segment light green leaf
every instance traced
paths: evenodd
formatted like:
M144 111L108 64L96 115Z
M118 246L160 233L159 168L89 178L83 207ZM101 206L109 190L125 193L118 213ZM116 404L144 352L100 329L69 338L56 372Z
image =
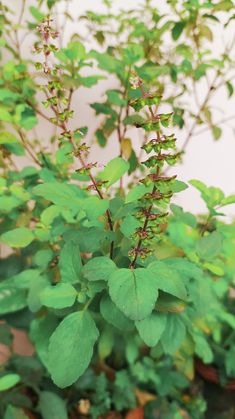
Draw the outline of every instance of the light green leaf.
M79 245L73 242L73 241L70 241L66 242L62 249L60 256L59 265L61 276L61 281L65 283L69 283L73 284L79 282L80 276L80 272L82 267L82 263L80 254L80 250Z
M232 204L235 204L235 195L228 195L230 196L226 197L223 199L222 200L220 204L221 207L224 206Z
M164 331L165 327L166 327L167 315L163 313L152 313L151 315L146 318L140 321L136 321L135 324L140 336L147 346L151 347L157 345Z
M89 365L93 352L93 347L97 339L99 334L94 321L88 312L75 312L64 318L51 336L49 346L49 355L48 368L54 382L59 387L64 388L74 383L85 371Z
M178 314L173 314L169 313L167 317L167 321L166 326L161 338L161 342L165 353L172 355L177 351L183 342L185 338L186 334L186 331L185 326Z
M100 199L99 197L93 196L84 200L82 204L82 208L86 213L88 219L92 220L97 218L105 213L109 206L109 201L105 199Z
M69 284L63 283L58 283L57 285L53 286L48 286L40 293L40 297L41 303L47 307L58 309L63 309L61 308L69 307L73 305L77 295L77 292L73 286Z
M66 48L63 48L55 54L61 61L66 62L69 60L72 61L78 61L84 59L86 56L86 51L84 45L77 41L75 42L70 42Z
M14 247L19 248L28 246L34 239L34 236L31 230L25 227L21 227L9 231L2 234L1 237L1 241L11 247Z
M31 6L30 5L29 10L31 14L35 19L35 20L39 22L43 20L44 16L44 14L42 14L38 8L38 7Z
M8 213L12 211L13 209L19 207L21 204L22 206L22 201L19 199L13 196L9 196L3 195L0 198L0 211L4 213Z
M224 199L224 195L223 191L219 188L212 187L208 187L202 182L198 180L192 179L189 183L201 192L201 195L203 199L206 203L209 209L212 208L217 205L220 205L221 201Z
M122 223L121 224L120 229L124 236L128 238L128 240L131 236L136 230L141 225L139 220L138 220L133 216L130 214L128 214L124 219Z
M1 377L0 378L0 391L5 391L15 386L20 380L20 376L17 374L10 373L5 375Z
M148 267L148 268L153 274L155 278L155 283L157 286L157 288L161 290L177 297L180 299L185 300L187 299L187 292L183 281L180 275L173 269L168 266L162 261L152 262Z
M8 144L17 143L19 142L17 138L11 133L6 131L7 132L0 132L0 144Z
M207 269L211 272L218 276L224 276L224 271L223 267L220 266L213 263L207 262L203 264L203 268L206 269Z
M79 210L82 204L81 198L85 197L85 193L77 186L69 184L56 182L46 182L48 183L40 184L33 188L33 193L38 196L40 196L47 200L52 202L57 205L66 208L70 208Z
M125 202L125 203L129 203L137 200L141 197L147 192L151 192L149 191L153 188L151 184L150 187L151 188L144 186L146 185L140 184L142 185L137 185L132 188L131 188L126 197Z
M222 133L222 129L220 127L216 126L212 126L212 133L215 140L217 140L221 137Z
M222 250L222 234L216 231L211 233L210 233L206 236L204 236L197 241L196 246L196 251L198 255L201 259L208 260L210 260L219 255Z
M39 403L39 407L41 415L42 415L43 419L68 419L68 415L67 414L65 401L62 399L55 393L48 391L44 391L40 393Z
M95 257L90 260L84 265L82 269L82 273L85 278L90 281L96 281L103 280L107 281L112 273L113 272L117 269L117 268L115 264L111 259L106 256L102 256L98 257Z
M108 163L103 171L98 176L101 180L108 181L107 185L108 187L115 183L128 171L129 167L129 163L120 157L116 157Z
M148 269L138 268L134 270L128 269L120 269L112 273L108 283L109 285L109 292L112 300L123 313L129 318L133 320L141 320L148 316L153 311L158 295L158 288L155 282L154 274Z

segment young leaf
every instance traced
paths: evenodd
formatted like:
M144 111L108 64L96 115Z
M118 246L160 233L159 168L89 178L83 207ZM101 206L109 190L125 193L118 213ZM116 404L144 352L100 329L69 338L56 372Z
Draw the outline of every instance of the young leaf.
M140 335L140 336L147 346L151 347L157 345L163 333L166 326L167 316L166 314L162 313L152 313L151 315L146 318L142 320L138 321L135 322L136 327Z
M44 305L51 308L57 309L61 309L67 307L69 307L73 305L77 295L77 292L73 286L69 284L63 283L58 283L57 285L53 286L48 286L45 288L43 290L40 294L40 298L42 305Z
M101 257L96 257L91 259L83 266L82 273L85 278L90 281L96 281L103 280L107 281L112 273L112 272L116 270L117 268L115 264L111 259L106 256L99 256Z
M153 311L158 295L158 288L156 284L154 276L150 270L141 268L134 269L136 270L126 269L120 269L114 272L111 276L108 283L109 285L109 292L112 300L123 313L129 318L133 320L141 320L148 316Z
M223 199L222 200L220 204L222 206L220 207L232 204L235 204L235 195L230 195L228 196Z
M64 388L72 384L84 373L90 362L93 352L93 347L98 337L99 333L94 321L88 312L76 312L65 317L56 329L50 338L48 360L48 368L54 382L59 387Z
M31 230L25 227L21 227L9 231L2 234L1 237L1 241L9 246L17 248L25 247L29 245L34 239L34 236Z
M13 387L20 381L20 376L17 374L9 373L1 377L0 378L0 392L3 391L5 391Z
M99 177L101 180L108 181L107 185L108 187L115 183L128 171L129 167L129 163L120 157L116 157L108 163L103 171L104 172L99 173Z

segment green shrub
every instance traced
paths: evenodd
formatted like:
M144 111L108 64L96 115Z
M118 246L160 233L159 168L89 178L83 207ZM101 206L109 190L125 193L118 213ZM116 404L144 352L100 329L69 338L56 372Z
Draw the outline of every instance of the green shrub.
M89 416L97 418L113 409L123 412L138 405L137 390L161 396L146 407L150 418L152 409L158 409L173 418L183 409L196 418L202 417L206 406L200 396L189 396L190 404L184 403L182 391L187 392L194 374L194 355L211 364L214 358L210 343L211 338L221 345L220 333L225 323L234 329L234 317L226 300L234 277L234 226L220 222L224 206L235 203L235 195L225 196L219 188L208 187L196 179L190 183L199 190L208 208L208 214L197 217L173 203L173 195L187 188L187 184L166 173L169 167L181 160L186 147L198 125L211 129L216 140L221 135L220 128L214 121L210 103L211 96L222 86L227 86L230 97L234 93L229 73L232 60L227 46L222 61L208 50L213 37L209 22L221 25L218 17L224 9L226 16L225 26L230 24L232 7L230 1L202 3L189 1L181 5L169 0L171 15L162 15L147 1L144 9L112 15L107 1L107 13L100 15L89 12L85 15L88 30L100 45L96 50L88 51L80 34L74 34L66 46L59 46L60 30L55 29L54 20L47 14L46 2L52 17L55 12L56 1L38 2L38 6L29 8L33 20L27 22L29 33L35 34L34 61L23 59L19 35L25 30L24 0L19 22L15 25L9 20L10 10L1 4L2 58L11 53L11 58L1 66L0 106L2 119L0 132L1 154L1 241L7 254L1 259L0 314L4 322L0 326L0 340L12 349L12 326L26 331L35 347L35 355L26 358L13 353L5 364L0 377L0 389L3 393L0 409L3 418L26 417L21 408L37 412L44 418L65 418L77 409L79 400L89 400ZM106 101L90 104L97 116L96 138L101 148L115 140L118 145L118 155L110 160L104 168L89 159L88 127L80 126L79 117L73 109L73 94L81 88L94 88L99 81L112 75L119 86L106 90ZM203 102L196 111L192 110L188 96L192 84L194 93L201 79L206 80L212 70L215 76ZM188 120L192 123L182 148L178 147L173 127L184 128ZM230 351L225 362L228 374L235 371ZM47 125L37 134L37 124L42 118ZM95 65L98 69L87 76L86 69ZM142 140L140 150L135 142L139 132ZM111 23L115 22L114 28L110 34Z

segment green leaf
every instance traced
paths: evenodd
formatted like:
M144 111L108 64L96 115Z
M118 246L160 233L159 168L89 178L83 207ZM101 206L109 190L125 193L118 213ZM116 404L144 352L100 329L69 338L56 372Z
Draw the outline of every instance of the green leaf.
M235 373L235 348L233 347L226 353L225 358L225 362L226 372L228 376L230 376L234 377Z
M160 293L156 306L156 311L166 313L168 312L173 313L180 313L184 311L186 307L186 305L185 301L181 300L174 296L167 293Z
M144 185L137 185L130 189L130 190L127 194L125 201L125 203L128 203L133 202L137 200L143 196L146 193L151 191L152 185L150 185L150 188L149 188Z
M202 359L204 363L211 363L213 360L213 353L207 341L203 335L195 333L193 336L193 339L195 343L195 353Z
M223 268L222 267L212 263L207 262L203 264L203 268L206 269L207 269L211 272L218 276L224 276L224 272L225 273Z
M222 200L220 204L221 207L224 206L232 204L235 204L235 195L228 195L230 196L226 197L223 199Z
M66 48L62 48L62 49L55 53L55 56L63 62L67 62L71 61L73 62L82 60L86 58L86 51L84 45L77 41L75 42L70 42Z
M183 30L186 25L186 22L182 21L178 21L180 22L177 22L174 26L172 30L172 36L173 40L177 40L180 36L182 34Z
M30 229L24 227L20 227L9 231L2 234L1 237L1 241L11 247L19 248L28 246L34 239L34 235Z
M105 213L109 206L109 201L106 199L101 199L97 196L93 196L86 199L82 201L81 207L86 213L88 219L92 220L97 218Z
M147 346L151 347L157 345L163 333L166 326L167 319L167 315L163 313L152 313L151 315L144 319L140 321L136 321L135 324L140 336Z
M97 84L99 80L107 79L106 78L106 77L99 75L91 75L93 76L89 76L85 77L79 76L79 82L80 82L82 86L88 87L88 88L93 86Z
M228 96L231 97L232 96L234 92L234 88L232 84L228 81L227 83L226 81L226 85L228 92Z
M15 197L11 196L6 196L4 195L0 197L0 211L4 213L8 213L12 211L13 209L18 207L22 205L22 201Z
M109 104L101 103L94 103L90 105L92 109L94 109L96 111L96 115L102 114L107 115L109 115L115 119L117 119L118 115L116 111L115 110L111 108Z
M23 410L19 408L17 408L9 404L8 405L4 415L3 419L28 419L28 416L25 415Z
M172 186L171 185L171 190L173 193L177 193L187 189L188 187L189 186L185 183L181 181L175 180Z
M33 312L33 313L38 311L42 306L41 300L40 299L40 295L44 288L48 285L48 281L46 276L41 276L35 281L31 281L30 287L27 298L27 302L29 310Z
M215 140L217 140L221 137L222 133L222 129L221 128L217 126L213 126L212 129L212 133Z
M42 415L43 419L68 419L68 415L67 414L65 401L62 399L56 394L49 391L44 391L40 393L39 403L39 407L41 415Z
M189 183L201 192L201 195L203 199L206 203L209 210L220 204L223 199L224 199L224 195L223 191L219 188L212 187L208 187L202 182L198 180L192 179Z
M50 313L43 317L37 318L32 321L30 325L30 337L36 349L38 355L41 361L47 368L48 366L48 346L50 337L54 331L58 324L58 319L54 315Z
M99 257L95 257L90 260L83 266L82 273L85 278L90 281L96 281L103 280L107 281L112 273L113 272L117 269L116 265L115 264L111 259L106 256L101 256Z
M14 312L19 310L23 308L27 305L26 299L26 295L25 291L20 290L15 286L14 282L12 283L7 280L0 282L0 313L1 315Z
M100 307L100 311L104 319L109 323L114 326L122 332L134 330L134 325L132 321L125 316L117 307L108 296L103 296L101 300Z
M38 196L40 196L47 200L52 202L57 205L61 206L65 208L70 208L79 210L82 204L81 200L86 194L77 186L69 184L56 182L47 182L49 183L40 184L33 188L33 193Z
M130 65L131 65L144 58L144 50L142 45L140 44L136 44L132 43L134 44L129 44L128 47L123 49L123 59L125 64Z
M0 378L0 392L3 391L5 391L15 386L20 380L20 376L17 374L10 373L5 375L1 377Z
M73 284L79 282L80 278L80 272L82 267L82 263L80 254L80 250L79 245L72 241L68 241L64 245L60 254L59 266L61 275L61 281L65 283L69 283Z
M179 219L179 221L192 227L192 228L196 228L197 224L197 220L195 216L189 212L184 212L182 208L177 205L173 204L171 204L170 207L173 213L177 220L178 221Z
M138 227L140 227L140 222L133 216L129 214L124 218L124 219L121 225L120 229L124 236L128 238L129 239L134 232L135 232Z
M154 276L150 270L141 268L134 269L136 270L126 269L120 269L112 273L108 283L109 285L109 292L112 300L123 313L129 318L133 320L141 320L148 316L153 311L158 295L158 288L155 282Z
M101 180L108 181L107 186L108 187L115 183L128 171L129 167L129 163L120 157L116 157L108 163L103 171L98 175Z
M180 299L185 300L187 299L187 292L183 281L181 277L175 270L171 268L161 261L157 261L151 263L147 268L152 272L155 277L155 283L157 286L157 288L161 290L177 297Z
M117 90L109 90L106 92L108 99L108 101L112 104L118 106L125 106L127 103L127 101L121 97L121 92Z
M59 387L64 388L74 383L85 371L89 365L93 352L93 347L97 339L99 334L94 321L88 312L75 312L64 318L51 336L49 346L49 355L48 368L54 382Z
M57 285L53 286L48 286L45 288L43 290L40 294L40 298L42 305L52 308L57 309L61 309L67 307L69 307L73 305L77 295L77 292L73 286L69 284L63 283L58 283Z
M9 144L16 143L20 142L18 140L12 133L8 132L0 132L0 144Z
M186 334L186 331L185 326L178 314L173 314L169 313L167 317L167 321L165 329L161 338L161 342L165 353L172 355L177 351L183 342L185 338Z
M105 326L101 333L98 344L98 351L99 357L102 361L103 360L108 357L111 353L114 345L114 338L113 329L109 327Z
M31 7L30 5L29 10L31 14L35 19L35 20L39 22L43 20L44 18L44 14L41 13L39 9L39 8L32 6Z
M215 231L211 233L206 236L204 236L197 241L196 246L196 251L198 255L201 259L210 260L214 258L218 255L219 255L222 250L222 237L221 233Z

